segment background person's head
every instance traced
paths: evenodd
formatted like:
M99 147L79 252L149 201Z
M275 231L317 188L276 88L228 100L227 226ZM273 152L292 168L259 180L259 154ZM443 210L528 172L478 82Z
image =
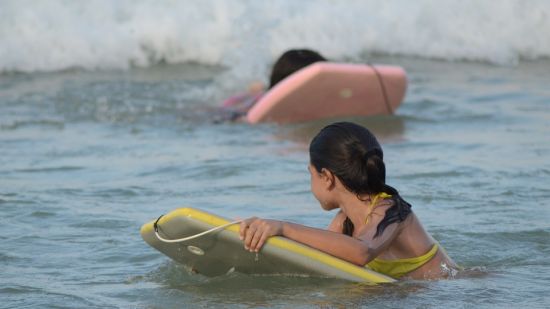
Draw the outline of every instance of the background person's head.
M293 49L287 51L280 56L273 66L270 78L269 88L271 88L284 79L293 73L313 63L326 60L323 56L316 52L308 49Z

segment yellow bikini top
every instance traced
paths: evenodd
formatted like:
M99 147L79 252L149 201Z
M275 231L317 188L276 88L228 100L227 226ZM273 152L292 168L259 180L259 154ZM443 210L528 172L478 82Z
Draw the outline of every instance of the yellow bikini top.
M435 243L430 250L423 255L417 257L392 260L385 260L376 258L370 262L366 265L370 269L397 279L417 269L425 264L429 261L435 256L438 251L439 246Z

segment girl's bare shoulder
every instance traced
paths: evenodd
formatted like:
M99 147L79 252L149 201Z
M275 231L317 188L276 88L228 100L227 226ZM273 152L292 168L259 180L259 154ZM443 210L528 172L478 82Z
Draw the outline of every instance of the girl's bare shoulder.
M330 224L328 228L329 231L337 232L341 232L343 228L343 224L346 218L346 216L342 210L340 210L335 216Z

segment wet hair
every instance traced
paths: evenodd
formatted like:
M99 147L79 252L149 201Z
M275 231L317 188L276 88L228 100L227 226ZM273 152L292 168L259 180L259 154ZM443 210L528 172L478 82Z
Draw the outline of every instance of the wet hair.
M313 63L321 61L326 61L326 59L318 53L314 51L307 49L293 49L287 51L280 56L273 66L270 78L270 84L269 88L271 88L284 79L293 73Z
M387 210L383 219L378 225L374 237L381 235L386 227L393 223L403 222L411 212L411 205L402 198L396 189L386 184L385 179L386 173L382 148L373 134L367 129L359 125L348 122L338 122L324 127L313 139L309 147L310 162L319 173L324 168L332 172L350 192L355 193L358 197L364 194L373 195L382 192L392 195L393 205ZM354 227L350 219L346 218L343 229L343 233L352 236Z

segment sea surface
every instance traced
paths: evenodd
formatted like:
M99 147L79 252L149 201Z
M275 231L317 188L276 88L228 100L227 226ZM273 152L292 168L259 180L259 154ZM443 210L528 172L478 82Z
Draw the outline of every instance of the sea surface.
M30 1L0 1L0 242L0 308L248 308L255 307L278 308L546 308L550 306L550 43L550 6L545 1L462 1L447 5L432 1L388 1L349 1L347 6L329 1L278 1L272 4L256 1L212 1L158 2L148 1L32 2L32 9L25 10ZM192 273L144 243L139 234L140 226L177 207L192 206L230 218L257 216L291 221L324 228L335 213L324 212L310 193L307 150L310 139L325 125L337 120L355 121L371 129L383 144L389 184L397 188L429 231L465 270L450 280L405 282L374 286L328 279L293 277L262 277L233 274L212 278ZM271 63L284 49L304 45L319 50L336 62L399 64L408 72L409 87L404 102L395 115L325 120L289 125L216 122L220 101L255 80L265 80ZM325 17L327 11L341 18ZM293 31L300 24L304 31Z

